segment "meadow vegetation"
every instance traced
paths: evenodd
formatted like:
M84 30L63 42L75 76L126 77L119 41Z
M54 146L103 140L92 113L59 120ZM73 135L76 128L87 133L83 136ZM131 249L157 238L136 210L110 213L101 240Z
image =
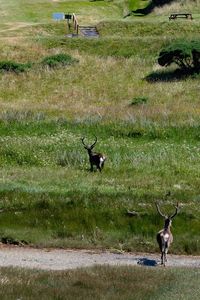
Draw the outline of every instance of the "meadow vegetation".
M173 231L176 240L170 251L176 253L200 254L199 233L200 228L199 189L200 168L199 99L199 75L180 79L167 74L175 70L174 64L166 72L156 63L160 50L170 42L180 38L195 38L199 35L200 21L198 14L192 21L186 20L168 21L168 10L161 9L145 17L132 16L122 19L125 5L122 1L23 1L6 0L2 2L0 26L1 39L0 52L0 61L13 61L23 64L29 63L33 66L24 73L0 72L0 211L0 237L40 246L106 248L130 251L157 251L155 235L162 225L163 220L157 215L154 202L159 199L167 212L175 211L173 206L178 200L183 208L175 221ZM100 33L100 39L66 38L67 28L65 21L56 22L52 20L52 13L57 11L76 12L81 24L96 24ZM95 148L107 156L104 172L89 172L89 164L87 155L81 143L81 136L92 142L95 134L99 138ZM44 68L41 62L61 54L74 59L76 63L56 68ZM127 209L139 211L139 216L132 218L126 215ZM148 76L156 71L156 79L148 80ZM195 2L191 8L197 14ZM170 196L165 196L170 190Z
M14 299L18 298L33 299L67 299L77 299L107 299L111 300L130 299L157 299L162 300L170 298L174 300L181 297L182 300L191 299L198 300L200 294L199 283L199 269L194 269L174 268L161 269L157 268L152 268L128 267L120 267L96 266L96 267L66 271L62 272L57 271L52 272L32 270L22 270L10 268L0 268L0 293L1 299Z

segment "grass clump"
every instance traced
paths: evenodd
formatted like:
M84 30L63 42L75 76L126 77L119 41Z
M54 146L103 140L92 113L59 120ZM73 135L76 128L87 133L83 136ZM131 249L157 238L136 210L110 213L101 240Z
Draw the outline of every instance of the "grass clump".
M69 166L69 168L72 164L75 167L81 166L83 163L83 158L80 154L80 153L81 152L76 149L72 149L74 150L66 151L62 152L57 155L57 165L62 166Z
M24 64L15 62L13 61L1 61L0 64L0 72L9 72L20 73L25 71L31 67L31 64L29 63Z
M148 98L146 97L134 97L131 102L130 104L132 105L136 105L145 104L147 102Z
M69 55L65 54L56 54L58 55L53 55L45 57L42 61L42 65L47 66L51 68L55 68L61 66L65 66L70 65L78 61Z

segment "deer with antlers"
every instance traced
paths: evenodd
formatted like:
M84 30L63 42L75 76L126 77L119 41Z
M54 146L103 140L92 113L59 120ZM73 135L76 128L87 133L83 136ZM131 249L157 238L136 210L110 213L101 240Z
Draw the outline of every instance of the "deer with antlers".
M84 143L84 139L86 138L81 138L82 144L83 142L84 147L87 151L89 156L90 166L90 171L92 171L94 170L93 166L97 166L95 167L101 172L102 168L103 170L104 163L106 159L106 157L101 153L93 152L92 150L96 144L97 140L97 137L95 137L95 140L93 144L89 146Z
M164 228L157 233L157 242L158 242L161 253L161 265L162 263L165 267L165 264L167 260L167 255L170 244L173 242L173 236L170 229L172 223L172 219L176 216L180 209L178 202L177 205L175 207L175 212L174 214L170 216L166 215L163 214L160 209L158 203L156 203L156 207L159 214L165 219L164 224Z

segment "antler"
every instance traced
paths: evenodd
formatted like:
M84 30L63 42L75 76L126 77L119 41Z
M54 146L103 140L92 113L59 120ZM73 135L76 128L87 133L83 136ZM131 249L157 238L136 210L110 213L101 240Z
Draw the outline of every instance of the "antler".
M176 210L174 214L170 217L171 219L175 217L179 211L180 209L178 201L176 207L175 205Z
M155 203L158 213L163 217L166 218L166 214L165 216L160 210L158 203Z
M88 147L87 146L84 142L85 137L83 137L82 139L81 137L82 144L83 142L84 147Z
M90 147L92 150L95 145L97 141L97 137L95 135L95 141Z
M89 149L93 149L97 141L97 137L95 135L95 141L91 146L87 146L84 142L85 137L81 138L81 140L85 148Z

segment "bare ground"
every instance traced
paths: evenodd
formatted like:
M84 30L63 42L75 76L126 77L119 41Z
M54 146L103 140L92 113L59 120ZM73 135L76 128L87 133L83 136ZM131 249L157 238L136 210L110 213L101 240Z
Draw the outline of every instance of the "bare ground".
M105 264L114 265L130 265L134 266L138 265L151 266L160 266L160 254L130 253L114 253L107 251L78 250L48 249L37 249L28 247L8 246L0 245L0 267L10 266L24 268L33 268L45 270L60 270L73 269L81 267L87 267L95 265L101 265ZM172 267L195 267L200 268L200 256L168 255L168 259L167 266Z

